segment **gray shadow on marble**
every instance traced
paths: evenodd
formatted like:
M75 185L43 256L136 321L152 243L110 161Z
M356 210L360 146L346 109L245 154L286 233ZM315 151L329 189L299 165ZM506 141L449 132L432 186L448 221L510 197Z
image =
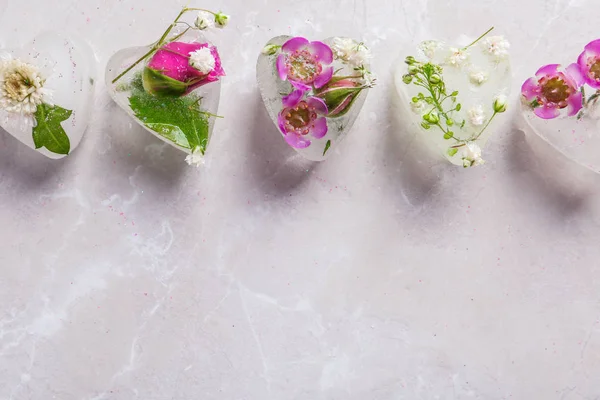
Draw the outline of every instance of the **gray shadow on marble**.
M253 124L249 127L248 150L251 155L249 159L249 179L254 181L249 185L257 188L266 194L277 196L287 196L301 187L310 176L310 172L320 163L305 159L291 148L287 144L270 118L258 92L254 97L253 113L255 117Z
M385 118L389 120L390 124L386 135L384 153L385 164L389 171L390 186L395 188L395 192L404 200L415 206L427 204L434 193L438 192L441 188L440 163L430 151L417 136L418 132L410 127L411 115L407 115L405 108L400 103L401 99L392 84L390 92L391 102L386 111Z
M142 168L145 173L152 175L152 179L146 181L155 183L157 187L172 187L177 186L184 174L185 168L192 168L185 161L186 153L177 149L148 132L106 95L102 97L108 112L113 117L109 120L98 121L99 129L96 131L110 135L111 146L107 152L113 162L111 169L115 168L123 173Z
M600 178L580 165L576 165L539 138L533 138L527 139L524 132L514 125L508 140L509 144L507 154L507 159L510 165L510 174L520 196L536 196L540 206L550 206L554 214L562 217L569 216L584 211L587 202L593 193L591 189L599 187Z
M17 139L4 130L0 128L0 176L4 177L8 175L15 180L27 190L36 190L68 168L75 163L77 157L82 153L79 146L69 155L60 159L51 159L23 144ZM85 134L81 141L85 141Z

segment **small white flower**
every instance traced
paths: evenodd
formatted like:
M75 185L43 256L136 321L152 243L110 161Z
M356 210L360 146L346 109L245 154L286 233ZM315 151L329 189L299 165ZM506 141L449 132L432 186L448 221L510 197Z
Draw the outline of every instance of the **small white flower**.
M372 87L375 85L376 79L376 75L372 73L369 71L365 71L363 74L362 82L364 86L368 87Z
M502 59L507 57L509 53L510 43L502 36L492 36L487 38L482 41L482 45L488 53L492 55L498 59Z
M507 100L508 102L507 96L503 94L498 94L494 99L493 106L493 110L497 113L502 113L506 111L507 107Z
M214 17L213 15L209 13L204 11L200 11L195 21L195 26L200 30L205 30L214 26Z
M230 17L230 16L221 12L219 12L215 14L215 22L217 27L220 28L224 28L229 23Z
M476 105L469 109L467 113L468 119L471 125L475 126L479 126L483 125L486 120L486 117L485 112L482 105Z
M0 109L9 113L18 114L28 118L33 118L33 114L36 114L38 104L46 103L52 106L52 92L44 86L46 80L41 75L39 69L35 66L5 55L0 60Z
M419 48L423 53L424 55L430 59L434 58L435 52L440 46L440 43L436 41L432 40L422 42L419 46Z
M344 61L356 67L361 67L368 63L372 56L370 50L362 43L358 43L352 39L348 38L343 38L335 37L331 48L335 57Z
M410 102L410 105L413 112L419 115L422 115L424 111L425 111L427 107L427 103L426 102L422 100L418 100L417 102Z
M462 155L463 165L465 168L475 166L481 165L485 163L481 156L482 152L481 149L477 143L470 141L472 142L467 142L465 146L463 146Z
M489 78L489 74L487 72L479 70L472 70L469 76L470 82L475 85L479 86L486 82Z
M458 67L462 66L467 59L468 57L468 52L465 50L451 47L450 49L450 53L451 53L448 59L448 63L453 66Z
M204 47L191 53L190 54L189 64L203 74L207 74L211 72L215 68L216 62L214 57L209 47Z
M194 166L198 167L205 164L204 156L200 147L198 146L192 150L192 153L186 156L185 160L190 166Z

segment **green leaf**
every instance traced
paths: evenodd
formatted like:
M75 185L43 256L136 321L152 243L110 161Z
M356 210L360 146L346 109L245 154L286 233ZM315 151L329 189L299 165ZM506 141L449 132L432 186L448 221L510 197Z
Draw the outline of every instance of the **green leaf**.
M451 157L455 155L456 153L457 155L458 149L456 148L449 148L447 152L447 154Z
M325 150L324 148L323 156L325 156L325 155L329 149L331 145L331 140L328 140L326 143Z
M208 141L209 125L208 117L200 110L200 99L192 95L174 98L157 97L146 92L143 87L141 74L139 74L131 81L131 95L129 99L130 106L135 115L145 126L181 147L192 150L199 146L204 153Z
M32 130L34 144L36 149L44 147L53 153L67 155L70 151L70 141L68 136L60 123L69 119L72 114L72 110L68 110L57 106L51 106L44 103L37 106L35 117L37 125Z

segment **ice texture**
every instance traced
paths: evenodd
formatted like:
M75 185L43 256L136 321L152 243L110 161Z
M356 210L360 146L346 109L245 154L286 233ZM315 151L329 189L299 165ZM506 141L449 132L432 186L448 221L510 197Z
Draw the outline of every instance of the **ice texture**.
M52 100L53 104L72 111L72 116L61 124L70 141L70 152L74 151L79 144L90 121L95 73L95 58L91 49L87 43L79 39L71 38L56 32L47 32L39 35L30 43L19 49L1 49L0 53L8 53L14 58L36 66L46 81L44 87L52 90ZM12 114L0 111L0 126L10 134L29 147L35 149L32 132L32 127L24 123L23 119ZM53 153L42 147L38 151L50 158L57 159L65 157L65 155Z
M457 102L461 104L461 110L453 112L451 116L456 123L452 128L456 138L467 139L475 137L483 128L493 113L494 98L499 95L509 95L511 84L511 70L509 57L497 58L488 53L483 42L478 42L467 50L468 57L458 66L451 64L449 60L455 49L463 48L472 41L465 38L463 45L452 45L439 41L425 41L415 48L411 47L401 51L401 59L395 69L395 84L400 98L398 114L409 122L411 129L431 151L456 165L463 165L460 151L454 156L448 155L448 148L458 143L452 139L444 139L444 134L436 125L427 130L421 126L423 114L433 108L428 106L424 111L414 111L411 106L413 98L421 92L427 96L428 92L424 88L417 86L413 83L407 84L403 82L403 75L407 74L407 65L404 61L406 56L412 56L421 62L429 62L440 65L443 69L442 76L446 86L446 91L449 95L454 91L458 91ZM498 114L476 141L483 150L488 140L496 131L500 121L507 114ZM478 106L482 106L486 120L480 125L474 125L470 122L469 111ZM481 84L475 84L472 74L480 72L488 78ZM459 126L464 119L464 128ZM485 160L485 149L482 156ZM428 48L431 52L423 51ZM448 100L446 104L452 104Z
M302 156L313 161L323 161L329 157L351 129L355 122L366 100L368 89L361 91L350 109L345 115L335 118L327 118L328 130L327 134L321 139L310 137L311 145L304 149L294 149ZM287 81L282 81L279 77L276 67L277 55L266 55L261 53L258 58L257 67L257 80L260 92L268 113L280 135L284 136L278 126L278 115L283 108L281 99L292 91L292 85ZM334 72L340 70L337 75L357 75L352 67L338 60L333 61ZM293 37L284 35L272 38L265 46L272 45L282 45ZM335 38L331 37L322 41L330 46ZM325 153L326 144L330 140L330 146ZM370 65L366 64L365 68L370 69Z

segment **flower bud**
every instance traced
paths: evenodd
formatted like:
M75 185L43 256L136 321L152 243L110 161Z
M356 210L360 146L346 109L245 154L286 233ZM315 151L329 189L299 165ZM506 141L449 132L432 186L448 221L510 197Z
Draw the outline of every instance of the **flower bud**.
M433 112L426 114L423 117L423 119L431 124L437 124L439 121L439 117L437 113Z
M405 62L406 64L411 65L415 63L416 61L416 59L412 56L408 56L407 58L406 56Z
M346 114L364 87L354 80L345 78L337 78L333 77L328 84L321 88L315 90L315 96L323 100L327 106L329 111L327 117L333 118L342 116Z
M197 29L201 30L205 30L213 26L214 25L214 21L213 20L212 15L207 12L203 11L200 11L202 12L199 12L194 24Z
M217 27L219 28L223 28L228 24L230 17L230 16L225 14L221 12L219 12L215 14L215 22Z
M281 46L279 45L273 44L269 44L265 46L262 51L262 54L267 55L274 55L278 53L281 48Z
M408 73L411 75L415 75L419 70L419 68L413 65L409 65L408 69Z
M432 74L430 78L430 82L433 84L439 84L442 80L441 76L437 74Z
M413 79L412 75L406 74L407 75L403 75L402 79L405 84L409 84L411 83Z
M502 113L506 111L507 109L507 97L504 95L498 95L494 100L493 106L494 112L498 113Z

